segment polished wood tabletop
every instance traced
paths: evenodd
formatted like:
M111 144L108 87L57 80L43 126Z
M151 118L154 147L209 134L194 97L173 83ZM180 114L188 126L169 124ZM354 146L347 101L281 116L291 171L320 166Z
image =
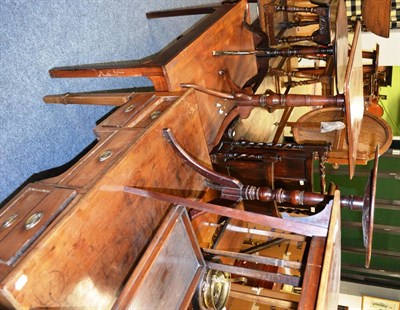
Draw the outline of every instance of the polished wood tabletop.
M350 54L346 70L344 90L345 98L346 126L348 143L349 171L350 179L354 177L357 154L357 148L364 112L363 81L362 52L361 39L361 24L357 23L355 30Z
M346 76L346 71L348 63L348 52L349 48L348 35L348 27L346 10L346 6L344 0L339 0L336 9L337 9L334 30L333 29L334 35L335 57L335 63L336 73L335 75L337 92L340 94L344 93L345 82Z
M336 309L338 304L340 282L341 260L341 229L340 206L340 191L335 191L333 205L330 220L328 234L326 241L323 264L322 265L322 270L319 282L318 294L316 308L321 310L326 309Z

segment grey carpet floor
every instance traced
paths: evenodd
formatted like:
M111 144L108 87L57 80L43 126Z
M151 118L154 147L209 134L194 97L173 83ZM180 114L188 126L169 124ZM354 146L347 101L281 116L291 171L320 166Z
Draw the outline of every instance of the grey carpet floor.
M39 172L63 165L75 157L84 149L95 140L93 129L97 120L109 111L109 107L74 105L52 105L43 103L42 97L49 94L152 86L146 78L51 79L48 74L48 69L59 66L112 61L138 59L155 53L192 25L200 17L192 16L147 20L144 14L148 11L174 7L200 4L205 2L200 0L159 0L155 1L131 0L45 0L41 1L27 0L0 0L0 143L1 147L0 166L0 202L5 200L33 175Z

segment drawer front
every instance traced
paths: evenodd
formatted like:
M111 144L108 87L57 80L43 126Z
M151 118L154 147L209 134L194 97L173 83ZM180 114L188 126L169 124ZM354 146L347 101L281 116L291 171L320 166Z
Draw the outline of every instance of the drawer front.
M135 142L142 133L142 130L118 130L120 131L108 132L103 132L103 134L98 145L91 151L87 154L75 165L65 173L59 183L62 186L87 189L102 175L106 172L109 167L114 163L128 146Z
M55 219L60 213L73 199L76 195L76 191L68 189L54 188L36 187L33 185L28 185L18 197L9 204L0 219L1 223L0 260L0 264L10 265L14 264L25 252L29 247Z
M50 187L31 186L31 184L27 186L3 208L0 217L0 243L18 223L42 201L49 193L51 189Z
M98 127L124 127L127 122L128 122L139 113L149 104L158 98L154 93L146 93L142 94L136 94L125 104L119 108L106 119L100 123Z
M164 112L167 108L171 106L176 99L176 96L167 96L165 97L159 97L155 100L150 103L143 109L133 118L128 122L126 124L127 127L142 128L147 128L159 118Z

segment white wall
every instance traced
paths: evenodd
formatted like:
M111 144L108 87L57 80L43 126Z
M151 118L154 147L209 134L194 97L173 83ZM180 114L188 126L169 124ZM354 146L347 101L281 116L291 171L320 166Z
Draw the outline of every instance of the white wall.
M400 29L394 29L390 31L390 37L386 38L380 37L370 32L362 32L362 44L363 50L374 50L377 42L380 46L379 65L384 66L400 66Z
M339 305L348 306L350 310L357 310L361 309L362 301L362 296L364 295L382 298L391 300L395 300L400 301L400 291L392 289L374 286L365 285L349 282L341 281L340 286Z

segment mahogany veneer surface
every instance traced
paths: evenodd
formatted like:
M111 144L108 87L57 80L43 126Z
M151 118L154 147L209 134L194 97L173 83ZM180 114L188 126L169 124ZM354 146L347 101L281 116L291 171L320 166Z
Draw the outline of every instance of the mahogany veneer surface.
M97 152L89 153L68 172L61 178L54 178L46 184L55 188L72 188L83 185L76 191L80 192L61 214L13 266L0 265L0 300L4 306L12 306L16 308L33 307L81 307L108 308L112 306L132 269L140 258L168 209L165 203L142 199L123 193L123 186L132 186L150 188L186 197L198 197L203 191L203 178L186 167L176 155L162 136L162 128L169 127L187 150L200 161L211 167L203 134L199 129L201 124L194 93L190 90L186 94L174 101L146 128L104 128L105 132L114 131L114 135L120 139L119 134L134 132L136 134L125 136L122 140L125 145L115 159L110 158L103 162L97 160L97 155L108 149L106 145ZM63 183L72 178L75 172L85 175L89 174L95 179L87 183ZM94 157L97 165L90 164L87 171L84 167L84 163L91 162ZM111 166L105 167L107 160L114 160ZM93 170L101 170L101 173L93 174ZM99 145L103 146L100 135ZM109 142L113 142L112 136Z

